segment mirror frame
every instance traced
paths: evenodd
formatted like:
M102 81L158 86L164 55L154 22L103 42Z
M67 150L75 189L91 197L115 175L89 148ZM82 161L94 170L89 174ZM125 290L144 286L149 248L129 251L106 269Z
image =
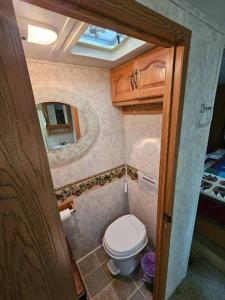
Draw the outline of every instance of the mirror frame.
M51 104L53 105L60 102L43 102L45 103L41 103L42 107L42 111L46 120L47 126L46 124L46 128L47 130L49 135L55 134L55 130L56 131L59 129L63 131L60 133L66 133L71 132L73 131L72 118L71 116L71 120L68 120L68 123L63 123L51 124L50 122L50 118L48 109L48 105ZM72 113L73 109L77 109L75 107L71 107L71 106L64 103L60 103L61 105L66 106L66 111L67 119L69 119L69 113L72 117ZM76 135L76 132L73 133ZM68 111L69 109L70 111L70 112Z
M97 114L90 104L86 101L79 97L74 91L67 89L59 88L55 88L46 86L36 87L34 85L33 90L36 105L37 104L42 103L55 102L64 103L76 108L80 111L85 121L86 127L86 131L84 135L75 143L58 149L46 149L47 154L50 166L50 168L55 168L64 166L69 164L75 161L83 156L93 145L98 135L99 129L99 122Z

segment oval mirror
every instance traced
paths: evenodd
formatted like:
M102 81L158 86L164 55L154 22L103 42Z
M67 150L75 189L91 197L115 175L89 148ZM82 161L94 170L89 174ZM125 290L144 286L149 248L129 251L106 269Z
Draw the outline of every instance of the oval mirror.
M89 103L75 95L73 91L58 88L44 87L33 87L37 111L41 130L49 161L50 167L53 168L64 166L82 157L90 148L93 144L98 134L99 123L97 115Z
M85 134L85 123L81 115L77 108L64 103L54 102L45 102L36 105L38 114L39 121L44 142L46 149L50 150L63 148L64 147L78 142L81 136Z

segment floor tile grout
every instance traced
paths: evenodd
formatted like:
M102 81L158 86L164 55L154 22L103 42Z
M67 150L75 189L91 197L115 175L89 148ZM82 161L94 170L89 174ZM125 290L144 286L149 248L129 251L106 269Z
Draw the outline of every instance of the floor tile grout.
M90 272L84 276L82 274L82 278L85 279L86 278L97 270L100 266L98 265L97 267Z
M99 268L103 266L102 265L107 261L104 261L104 262L100 264L100 262L96 267L96 268L92 270L92 271L88 273L84 276L83 276L81 271L80 271L82 279L84 279L88 276L92 274L94 272ZM105 275L106 275L103 269L101 268ZM80 270L80 269L78 266L79 270Z
M133 283L134 283L137 288L140 286L136 283L136 281L131 277L133 276L129 276L129 277Z
M145 300L146 298L142 292L140 288L139 288L138 289L139 291L144 298ZM143 285L139 286L141 287Z
M115 292L113 285L112 287L112 282L117 279L113 276L112 279L109 279L108 274L107 276L106 270L103 269L103 265L111 258L108 258L102 261L101 262L97 255L97 253L96 255L97 250L104 246L101 245L89 253L81 259L77 261L79 263L86 259L88 256L93 254L93 260L96 261L96 267L90 272L84 276L82 275L81 270L81 269L78 264L79 271L80 270L81 276L84 281L84 282L87 292L88 297L92 300L93 299L98 296L101 292L111 285L111 286L114 291ZM100 290L93 298L90 293L87 285L85 281L87 278L89 276L97 270L98 269L102 272L107 282L107 283L102 290ZM125 300L129 300L137 291L146 299L140 288L141 288L144 283L140 284L139 284L136 282L138 281L131 277L133 276L128 276L129 280L134 284L134 290L128 298L124 299ZM119 298L117 294L115 293L115 294L118 300L119 300Z
M100 292L96 294L94 298L90 298L93 299L96 297L110 285L111 285L111 282L108 282L108 283ZM117 299L119 300L118 296L116 294ZM113 287L112 286L112 288L113 288ZM110 299L109 298L109 300L110 300Z
M96 250L93 254L94 254L96 259L99 264L100 266L101 264L101 263L96 254Z
M100 245L93 250L88 253L87 254L76 261L77 264L81 262L81 261L85 259L90 255L96 251L98 249L102 247L102 244Z
M126 300L129 300L138 290L138 288L136 288Z

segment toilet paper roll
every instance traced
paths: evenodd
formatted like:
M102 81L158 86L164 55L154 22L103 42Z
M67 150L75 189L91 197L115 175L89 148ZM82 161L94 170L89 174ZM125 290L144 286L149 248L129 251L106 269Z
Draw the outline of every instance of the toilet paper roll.
M71 213L69 209L67 209L60 212L60 217L62 222L67 220L71 217Z

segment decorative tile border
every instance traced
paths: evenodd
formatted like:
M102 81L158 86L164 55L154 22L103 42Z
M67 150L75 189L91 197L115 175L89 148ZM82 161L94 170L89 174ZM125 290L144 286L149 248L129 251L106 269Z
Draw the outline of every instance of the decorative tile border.
M138 169L135 168L129 165L127 165L127 174L130 178L131 179L137 181L138 179Z
M68 197L73 195L76 197L80 196L81 194L90 190L98 186L103 186L113 181L114 180L122 178L126 173L126 169L124 164L115 168L107 170L103 172L97 174L72 183L59 188L55 189L56 198L60 201L64 200Z

